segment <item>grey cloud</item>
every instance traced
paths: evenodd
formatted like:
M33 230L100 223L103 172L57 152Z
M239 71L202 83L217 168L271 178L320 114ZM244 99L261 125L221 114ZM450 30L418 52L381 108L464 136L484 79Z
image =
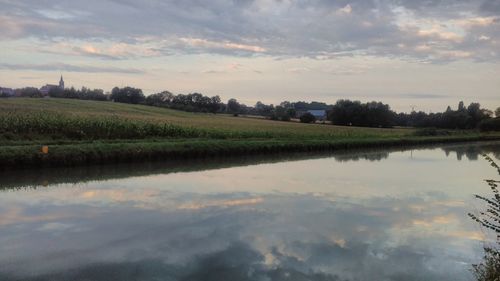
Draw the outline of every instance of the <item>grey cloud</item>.
M94 66L76 65L65 64L63 63L43 64L16 64L0 63L0 69L17 70L23 70L46 71L59 71L74 72L97 73L112 73L135 74L141 74L145 72L139 69L129 68L105 67Z
M496 0L485 0L480 7L480 9L483 13L491 15L500 15L500 1Z
M448 95L436 94L420 93L422 94L415 93L411 93L409 94L402 94L398 95L398 97L414 99L438 99L450 97Z
M56 37L93 39L98 38L120 42L134 42L141 45L147 37L150 43L158 43L159 54L184 53L211 53L241 56L252 56L260 53L273 56L327 58L339 56L364 54L421 60L433 62L445 62L462 59L459 55L469 51L468 58L479 60L497 60L500 55L493 52L497 46L480 45L469 36L459 43L436 38L417 36L418 29L401 30L395 23L398 15L393 11L397 7L404 7L419 16L437 20L455 19L465 12L470 12L479 16L499 9L496 1L436 1L389 0L381 1L342 0L334 1L319 0L315 1L277 1L264 5L259 1L246 0L238 1L234 0L204 1L193 0L185 1L154 1L140 2L128 0L86 1L61 2L53 0L42 1L6 1L0 19L4 23L0 29L9 38L23 38L29 36L48 39ZM189 44L179 41L179 38L201 39L210 42L230 44L225 47L215 44ZM431 49L425 52L414 51L414 47L423 44L431 45ZM237 45L259 47L266 51L256 52L249 48L237 48ZM338 12L347 5L351 7L349 14ZM488 32L494 38L500 38L498 33ZM489 29L499 30L498 23ZM50 9L54 10L54 16L47 14ZM477 33L488 27L478 28ZM407 48L397 47L403 43Z

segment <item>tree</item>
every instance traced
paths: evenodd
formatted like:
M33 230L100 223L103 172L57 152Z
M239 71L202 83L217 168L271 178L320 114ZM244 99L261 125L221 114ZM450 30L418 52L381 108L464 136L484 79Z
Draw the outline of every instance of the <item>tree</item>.
M273 105L267 105L259 101L255 104L255 110L257 114L262 116L271 117L273 113L274 107Z
M49 90L48 94L50 97L54 97L63 98L64 96L64 90L62 88L58 87L54 87Z
M112 91L110 98L116 102L137 104L145 101L145 97L141 89L130 87L121 88L115 87Z
M500 118L500 107L498 107L495 111L495 116L498 118Z
M331 108L328 114L328 118L334 125L352 125L357 126L380 127L392 127L396 121L396 113L390 109L389 105L374 101L367 103L361 103L360 101L340 100Z
M42 94L39 89L32 87L28 87L20 89L19 90L20 96L23 97L42 97Z
M468 128L475 128L483 119L487 119L489 118L489 114L487 110L483 109L480 108L480 104L478 103L471 103L467 108L466 110L469 116Z
M465 109L464 102L462 101L460 101L458 107L458 111L465 111Z
M308 112L307 112L301 116L300 117L300 122L305 123L312 123L316 121L316 117L312 114Z
M240 112L241 106L236 99L232 98L233 99L228 100L227 107L227 111L237 117Z
M221 98L217 95L210 98L210 103L208 107L209 107L209 112L213 113L217 113L220 110L221 106Z
M145 102L147 105L156 106L169 106L174 98L174 96L171 92L167 91L163 91L163 92L158 93L147 96Z

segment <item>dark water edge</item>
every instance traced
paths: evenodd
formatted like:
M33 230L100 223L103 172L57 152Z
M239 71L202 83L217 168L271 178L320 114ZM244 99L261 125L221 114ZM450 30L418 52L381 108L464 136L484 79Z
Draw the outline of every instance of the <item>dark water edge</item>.
M161 160L142 162L128 162L112 164L88 165L88 166L14 169L5 169L0 172L0 190L28 188L39 188L57 184L73 184L152 175L210 170L233 167L241 167L254 165L313 159L331 158L338 162L356 161L360 160L377 161L385 159L393 152L397 152L440 148L446 155L455 154L458 161L465 157L471 161L478 160L481 154L492 153L496 159L500 159L500 154L497 149L500 141L482 141L480 142L444 144L433 144L404 147L378 148L359 148L355 149L321 152L301 152L257 154L242 156L231 155L225 156L211 156L196 158L182 158L170 160Z

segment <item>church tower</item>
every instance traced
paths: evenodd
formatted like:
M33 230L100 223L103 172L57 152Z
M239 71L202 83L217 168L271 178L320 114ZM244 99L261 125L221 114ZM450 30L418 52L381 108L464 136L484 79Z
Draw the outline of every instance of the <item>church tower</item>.
M59 82L59 88L63 90L64 90L65 87L64 82L62 74Z

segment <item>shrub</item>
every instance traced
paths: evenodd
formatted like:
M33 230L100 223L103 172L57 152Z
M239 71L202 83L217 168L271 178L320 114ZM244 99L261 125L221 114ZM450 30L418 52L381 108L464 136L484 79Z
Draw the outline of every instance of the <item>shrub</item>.
M484 246L485 253L483 257L483 261L481 263L473 265L473 273L477 281L487 281L500 280L500 223L500 194L498 188L499 180L486 180L492 192L492 197L486 197L479 195L475 195L476 198L486 203L486 209L477 214L469 213L469 216L483 227L495 233L497 238L496 245L488 245ZM482 155L498 172L500 175L500 168L488 155Z
M414 135L419 136L440 136L447 135L451 134L447 131L445 130L439 130L435 128L423 128L415 131Z
M308 112L306 113L301 116L300 117L300 122L305 123L312 123L316 121L316 117L312 114Z

